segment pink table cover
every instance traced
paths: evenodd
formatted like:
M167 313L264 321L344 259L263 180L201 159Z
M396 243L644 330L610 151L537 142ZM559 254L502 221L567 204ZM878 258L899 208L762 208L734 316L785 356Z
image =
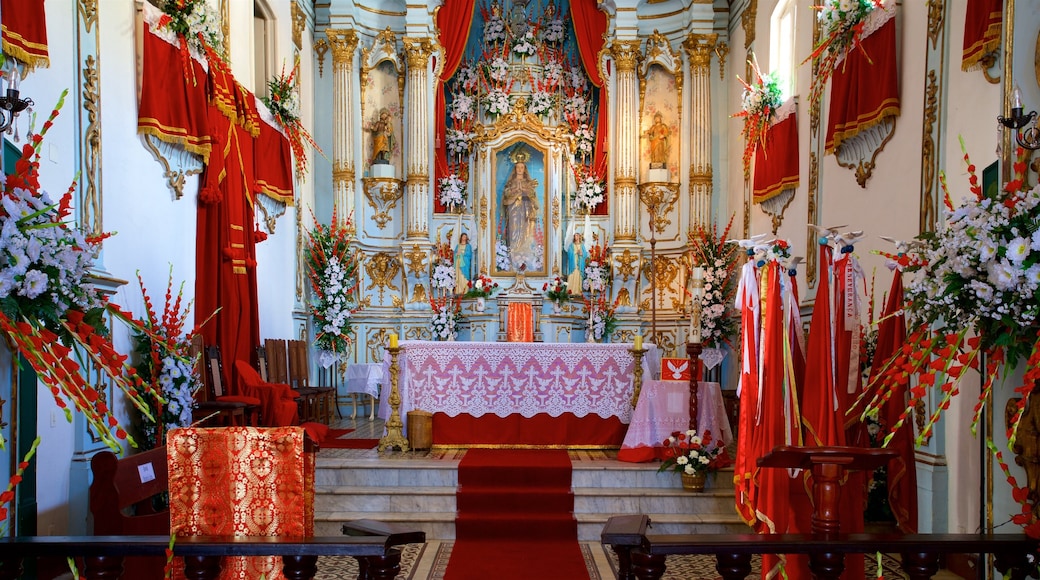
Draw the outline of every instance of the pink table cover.
M644 382L637 406L632 415L628 430L618 457L622 461L640 462L653 460L657 455L655 450L662 447L663 441L676 431L685 432L689 427L689 383L685 381L671 381L652 380ZM698 386L698 432L710 431L714 438L721 438L725 445L730 445L733 437L726 413L719 383L701 381Z
M630 344L562 343L505 343L402 341L399 362L400 415L404 418L409 410L418 409L455 417L463 413L476 417L490 414L505 417L518 414L528 419L542 412L554 418L570 412L577 417L596 415L603 418L616 417L623 423L628 423L632 415L631 400L633 389L633 358ZM650 351L644 358L644 376L649 376L659 353L653 345L646 345ZM384 419L389 416L389 379L382 392L379 415Z

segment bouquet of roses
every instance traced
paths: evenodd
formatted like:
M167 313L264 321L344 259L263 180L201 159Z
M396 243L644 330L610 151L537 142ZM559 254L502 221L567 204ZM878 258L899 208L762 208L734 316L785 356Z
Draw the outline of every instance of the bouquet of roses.
M659 472L669 470L677 473L691 475L698 473L707 474L726 466L729 462L720 441L713 439L710 431L705 431L703 437L694 430L689 430L685 432L675 432L667 439L663 443L667 456L659 468Z
M551 281L543 284L543 292L550 301L560 304L568 301L570 296L567 290L567 283L559 276L555 276Z
M734 218L732 217L720 236L717 229L717 224L713 223L710 228L698 227L689 233L690 264L701 267L703 271L703 292L700 298L701 314L701 332L704 342L709 346L718 348L736 332L739 324L739 314L734 307L737 277L734 275L740 253L739 248L736 244L726 243Z
M492 296L499 287L498 283L488 277L480 274L478 277L468 282L468 291L465 293L464 298L486 298Z

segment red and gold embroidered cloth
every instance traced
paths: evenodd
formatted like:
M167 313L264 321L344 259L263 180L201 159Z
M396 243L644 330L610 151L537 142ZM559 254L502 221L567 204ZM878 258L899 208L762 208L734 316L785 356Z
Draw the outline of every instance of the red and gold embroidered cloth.
M266 536L274 535L304 537L313 536L314 453L304 453L304 430L298 427L263 429L247 427L209 429L173 429L168 435L168 451L171 533L177 536L213 535ZM282 578L280 557L252 557L248 558L225 558L221 579L253 580L263 577L273 580Z
M2 13L2 44L4 53L24 63L30 70L38 66L49 67L48 47L44 0L0 0L0 13Z

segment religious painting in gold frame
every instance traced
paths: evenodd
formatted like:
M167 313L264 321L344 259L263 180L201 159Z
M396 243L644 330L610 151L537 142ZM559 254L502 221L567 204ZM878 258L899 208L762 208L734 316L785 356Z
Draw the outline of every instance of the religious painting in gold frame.
M492 213L494 217L493 276L513 276L522 271L526 275L545 275L547 271L548 216L549 204L546 198L547 151L522 138L510 142L493 151L492 184L494 188Z

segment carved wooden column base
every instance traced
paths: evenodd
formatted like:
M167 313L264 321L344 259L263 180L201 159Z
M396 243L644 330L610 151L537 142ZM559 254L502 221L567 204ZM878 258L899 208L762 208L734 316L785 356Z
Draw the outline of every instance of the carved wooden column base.
M83 576L89 580L117 580L121 578L123 573L123 558L119 557L106 556L84 557Z
M662 555L651 555L637 549L631 552L632 564L632 573L634 577L639 580L658 580L663 577L666 568L665 563L666 556Z
M716 553L716 571L721 575L724 580L742 580L751 574L751 554L738 554Z
M318 572L317 563L318 556L294 556L286 555L282 557L283 561L283 575L288 580L310 580L314 578Z
M631 558L632 546L614 545L612 547L618 559L618 580L636 580L636 576L632 572L632 563Z
M359 564L359 580L392 580L399 574L401 569L400 565L402 552L400 548L393 547L387 550L386 556L376 556L358 557L356 558Z
M840 553L812 552L809 556L809 567L814 577L818 580L837 580L841 575L845 569L845 555Z
M926 580L931 578L939 571L939 554L927 552L902 553L902 568L907 574L911 580Z
M22 572L21 557L6 557L1 559L0 560L0 580L16 580L21 577Z
M218 578L222 569L222 556L185 556L184 559L185 566L184 575L187 580L214 580Z

